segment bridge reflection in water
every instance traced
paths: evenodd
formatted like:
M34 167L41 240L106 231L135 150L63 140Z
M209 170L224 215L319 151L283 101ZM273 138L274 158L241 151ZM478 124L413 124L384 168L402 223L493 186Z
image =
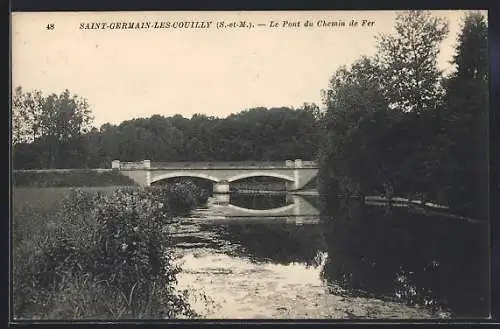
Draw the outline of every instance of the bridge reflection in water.
M198 210L195 214L195 218L201 218L205 221L218 222L242 221L277 222L291 222L299 224L315 224L319 222L319 210L313 199L297 195L285 194L256 194L252 195L232 194L214 194L209 199L206 207Z
M290 318L290 313L280 313L282 308L293 313L296 318L391 318L439 318L444 317L483 318L489 315L488 231L486 226L448 219L437 215L423 215L404 208L375 207L354 201L344 204L331 201L319 220L317 197L290 195L240 195L212 196L207 207L169 225L183 271L179 277L180 287L206 292L223 307L207 317L218 318L281 317Z

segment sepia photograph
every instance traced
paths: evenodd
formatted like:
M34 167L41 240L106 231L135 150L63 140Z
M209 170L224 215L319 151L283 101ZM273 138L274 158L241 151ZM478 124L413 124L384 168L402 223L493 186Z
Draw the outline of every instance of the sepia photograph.
M12 322L50 320L72 321L261 319L362 320L445 320L490 318L489 137L489 88L488 11L481 10L357 11L170 11L100 12L12 12L11 17L11 316Z

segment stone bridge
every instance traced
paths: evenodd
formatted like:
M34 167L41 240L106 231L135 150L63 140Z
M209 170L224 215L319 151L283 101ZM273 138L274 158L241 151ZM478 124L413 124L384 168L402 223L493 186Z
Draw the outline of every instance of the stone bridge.
M156 182L173 178L182 177L195 177L205 179L214 182L214 193L229 193L231 183L244 179L254 177L273 177L286 181L287 190L291 191L300 190L316 176L318 172L318 166L316 162L312 161L303 161L299 159L282 162L179 162L153 163L149 160L144 160L140 162L121 162L117 160L112 161L112 169L116 170L132 179L141 186L149 186Z

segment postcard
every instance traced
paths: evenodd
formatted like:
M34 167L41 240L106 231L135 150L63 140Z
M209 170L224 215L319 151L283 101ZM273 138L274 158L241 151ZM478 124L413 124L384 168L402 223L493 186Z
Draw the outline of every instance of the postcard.
M300 11L12 12L12 90L12 321L55 320L87 320L96 321L198 319L275 319L386 320L487 319L490 315L490 289L488 205L488 126L489 100L488 15L487 11Z

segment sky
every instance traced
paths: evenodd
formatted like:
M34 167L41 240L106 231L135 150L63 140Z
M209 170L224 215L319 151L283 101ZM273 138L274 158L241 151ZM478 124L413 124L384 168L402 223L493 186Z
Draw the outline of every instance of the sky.
M87 100L94 117L94 125L98 127L106 122L117 124L125 120L157 114L168 116L179 114L188 117L195 113L221 117L257 106L272 107L288 106L299 107L305 102L313 102L322 107L321 90L328 88L328 81L338 67L351 64L362 55L372 55L375 51L377 33L393 33L395 11L313 11L307 12L106 12L12 13L12 87L22 86L25 91L40 90L45 94L60 93L65 89ZM433 15L448 18L450 32L448 38L443 42L439 59L440 69L450 72L450 63L464 11L434 11ZM112 23L150 22L150 26L185 21L212 22L208 28L176 28L110 29ZM217 28L217 22L243 21L254 24L254 28ZM80 29L92 23L107 24L105 29ZM332 26L317 26L319 21L332 22ZM348 26L351 20L359 21L358 26ZM313 27L304 27L305 20L312 22ZM343 20L347 26L333 26ZM374 23L362 27L363 20ZM291 26L299 20L300 27ZM283 21L288 21L290 26L283 26ZM271 27L271 20L279 26ZM53 23L53 30L46 27Z

